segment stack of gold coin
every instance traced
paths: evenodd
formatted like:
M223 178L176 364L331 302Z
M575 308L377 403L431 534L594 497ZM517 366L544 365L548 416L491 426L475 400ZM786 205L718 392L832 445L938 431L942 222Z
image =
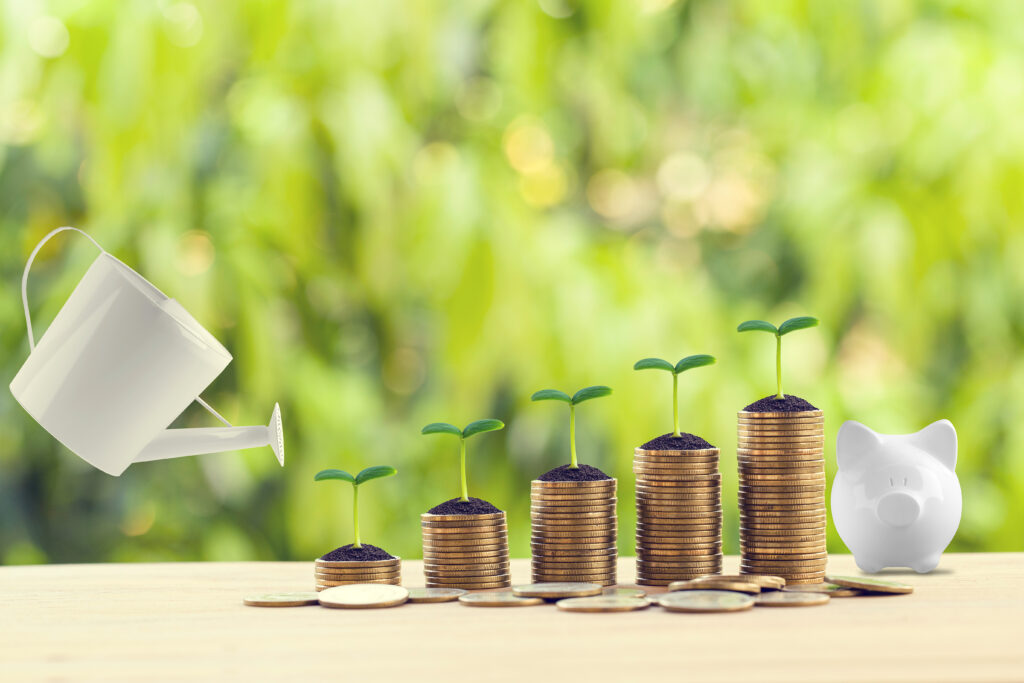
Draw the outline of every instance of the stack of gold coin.
M456 515L422 514L421 519L426 587L434 588L491 589L508 587L510 583L510 571L506 513L502 511L497 513Z
M315 562L315 583L317 592L332 587L350 584L363 584L367 583L401 585L400 558L395 557L390 559L371 561L329 561L318 558Z
M584 582L607 586L616 584L617 541L616 478L598 480L578 481L552 481L534 480L531 485L531 523L532 575L534 583L559 582Z
M637 524L636 537L637 567L637 583L641 585L666 586L674 581L720 573L722 568L721 533L722 527L721 476L718 470L719 449L711 448L696 450L649 450L635 448L633 469L636 477Z
M738 412L738 453L741 571L750 574L769 574L785 578L788 584L821 583L824 579L827 559L826 528L823 412L818 410L795 412Z

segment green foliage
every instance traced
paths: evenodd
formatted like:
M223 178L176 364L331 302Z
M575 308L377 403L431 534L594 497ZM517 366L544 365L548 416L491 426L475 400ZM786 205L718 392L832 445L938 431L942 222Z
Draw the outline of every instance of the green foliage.
M578 462L575 432L575 409L578 404L592 399L610 395L613 391L610 387L599 385L581 388L571 397L566 393L556 390L548 389L535 392L531 397L531 401L554 400L565 402L569 404L570 460L570 467L574 469L578 468Z
M136 466L114 479L83 464L0 390L0 563L310 558L348 525L310 497L308 472L384 453L404 479L374 489L375 513L362 524L402 557L417 557L422 543L415 520L454 473L433 459L415 430L434 414L499 414L522 433L488 443L487 495L507 503L513 555L529 555L529 500L523 485L535 463L563 460L562 442L537 439L536 410L522 401L541 382L570 387L587 367L616 389L616 409L602 410L579 447L607 453L608 467L628 474L634 446L666 423L628 362L652 349L708 348L722 358L706 395L685 405L685 420L720 437L734 431L738 397L758 395L757 342L723 333L753 310L774 321L811 310L831 323L828 334L786 335L786 384L809 388L832 426L849 419L913 425L951 416L961 439L957 471L969 501L950 551L1024 550L1023 423L1012 408L1024 404L1024 238L1024 99L1019 82L1024 3L688 2L589 1L557 4L572 17L551 17L552 3L497 0L457 12L441 3L196 2L194 21L181 23L162 3L9 3L3 21L3 112L0 123L0 374L9 382L28 355L20 297L21 271L34 244L56 225L75 224L181 304L233 353L234 360L202 395L234 424L259 424L279 400L292 460L281 470L267 448ZM61 236L40 251L29 282L29 304L40 336L97 253L84 239ZM66 27L70 40L60 56L39 54L36 7ZM724 550L738 552L736 502L725 500ZM622 553L631 553L633 509L621 507ZM192 406L172 426L212 426L209 416ZM443 47L473 45L472 68ZM723 468L723 491L735 491L735 468ZM830 526L829 547L844 549Z
M323 469L314 476L314 481L333 480L339 480L351 483L353 490L353 520L354 538L353 547L362 548L359 524L359 486L368 481L394 475L398 472L393 466L372 466L362 470L354 477L346 471L338 469Z
M570 404L573 402L571 397L564 392L558 390L548 389L535 392L531 397L531 401L556 400L565 402Z
M782 365L781 358L782 354L781 341L782 337L790 332L811 327L817 326L819 322L816 318L808 316L801 316L788 319L777 328L770 323L759 320L751 320L741 323L737 328L737 332L754 331L771 332L776 338L777 399L784 399L782 384Z
M315 481L327 480L332 479L345 481L351 483L356 483L356 478L346 471L337 469L326 469L317 473L314 478Z
M462 430L449 423L431 423L422 428L421 434L450 434L459 437L460 449L460 472L461 494L462 500L469 500L467 476L466 449L465 441L472 436L481 433L503 429L505 425L502 421L495 419L482 419L470 423Z
M665 370L673 374L673 414L674 428L673 435L681 436L678 406L678 375L687 370L714 364L717 360L712 356L705 354L697 354L682 358L674 365L662 359L654 358L647 358L636 362L633 366L634 370L651 369Z
M591 386L579 390L573 395L571 400L572 406L589 400L610 395L612 392L611 388L606 386Z
M359 485L371 480L377 479L394 475L398 472L394 467L388 466L373 466L362 470L355 478L355 484Z

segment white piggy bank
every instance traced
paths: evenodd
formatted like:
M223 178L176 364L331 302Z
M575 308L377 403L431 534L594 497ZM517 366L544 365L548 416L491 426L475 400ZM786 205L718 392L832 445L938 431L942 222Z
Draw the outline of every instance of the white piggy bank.
M961 518L962 494L955 472L957 441L955 429L948 420L940 420L913 434L891 435L877 433L861 423L847 420L840 428L837 439L837 472L831 491L831 512L836 529L862 571L873 573L887 567L909 567L920 573L931 572L937 565L942 553L954 536Z

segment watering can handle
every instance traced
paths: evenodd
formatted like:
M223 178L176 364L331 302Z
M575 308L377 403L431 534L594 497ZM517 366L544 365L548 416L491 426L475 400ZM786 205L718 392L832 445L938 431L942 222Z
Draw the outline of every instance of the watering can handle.
M23 273L21 289L24 310L26 321L30 352L34 350L35 346L35 341L31 322L29 306L27 296L27 285L30 268L39 250L53 237L59 233L66 231L74 231L83 235L97 247L102 254L106 251L99 245L97 241L88 234L80 229L68 226L64 226L56 229L47 234L35 247L30 254Z

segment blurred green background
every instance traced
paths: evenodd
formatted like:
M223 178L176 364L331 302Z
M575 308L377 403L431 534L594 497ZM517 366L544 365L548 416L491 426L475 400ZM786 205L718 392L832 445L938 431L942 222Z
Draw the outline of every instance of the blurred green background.
M394 464L400 475L368 485L362 497L363 538L406 558L420 557L418 514L458 493L457 442L418 434L427 422L501 417L508 429L470 441L470 492L509 511L513 555L528 556L529 480L569 458L565 406L529 403L533 390L609 384L614 396L581 406L577 427L581 459L620 478L620 548L632 553L632 448L672 427L669 375L631 370L639 357L712 353L720 362L682 377L683 427L722 447L726 552L737 552L735 412L775 389L772 339L733 331L744 319L817 315L823 325L785 338L785 388L826 410L828 471L834 473L834 433L850 417L886 432L910 432L944 416L958 427L965 517L951 549L963 551L1024 549L1024 360L1019 353L1024 325L1024 4L1017 2L748 2L648 0L417 2L18 2L4 3L0 49L0 360L6 384L28 353L18 285L28 251L52 227L78 225L176 299L233 351L236 360L203 396L236 424L262 424L280 400L286 432L286 468L264 449L134 466L118 479L97 472L56 443L2 390L0 400L0 562L310 559L351 540L349 486L312 480L320 468ZM29 288L38 336L96 254L80 235L62 235L40 252ZM191 407L175 426L214 425L202 409ZM831 529L829 549L846 551Z

